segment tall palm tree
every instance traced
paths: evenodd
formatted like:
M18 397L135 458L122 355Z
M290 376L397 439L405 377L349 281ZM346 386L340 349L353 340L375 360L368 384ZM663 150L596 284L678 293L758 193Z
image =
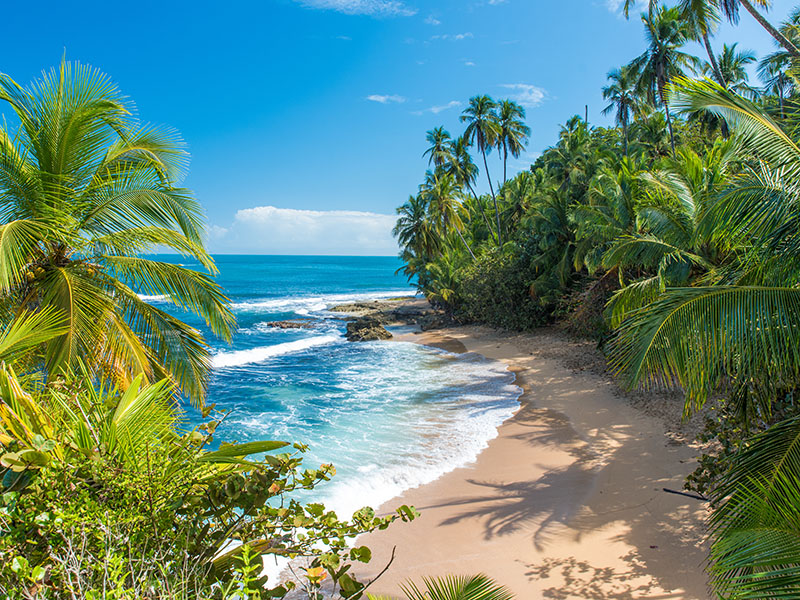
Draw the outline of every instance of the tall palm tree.
M458 199L459 188L453 176L445 170L427 171L425 181L420 187L420 195L427 205L427 211L432 223L434 223L442 237L455 232L470 255L474 259L475 255L463 235L464 224L461 216L462 208Z
M689 9L690 13L688 16L694 19L701 18L705 15L710 16L719 10L734 24L738 22L740 6L744 6L754 19L788 52L795 57L800 57L800 51L795 43L787 37L784 33L773 26L758 10L756 6L766 9L770 8L772 4L771 0L728 0L681 0L681 7ZM630 10L639 0L625 0L623 7L624 14L628 16ZM645 0L651 8L658 3L658 0ZM706 47L709 53L713 54L709 43Z
M702 42L708 56L714 78L721 84L723 83L723 76L714 51L711 45L710 37L716 30L721 20L718 4L706 0L681 0L679 4L682 18L686 21L691 33L691 38Z
M747 71L747 66L756 62L756 57L753 51L747 50L737 51L737 42L729 46L724 43L722 52L719 57L719 65L721 76L720 84L725 88L735 93L752 99L759 92L748 84L749 79L749 75Z
M423 157L428 155L428 164L440 168L452 162L453 158L451 152L452 148L451 146L452 140L449 132L444 129L445 128L441 126L427 132L426 138L429 144L429 148L423 153Z
M450 151L451 161L447 168L453 176L460 187L465 188L471 193L490 234L498 241L497 235L484 209L484 204L476 193L474 186L476 180L478 176L479 170L475 164L469 151L469 145L463 135L452 141Z
M438 243L432 224L428 218L426 201L421 194L409 196L408 200L401 206L397 208L398 219L393 229L393 234L402 246L412 248L418 256L431 256L438 248Z
M507 183L507 164L509 152L514 158L518 158L526 146L531 130L525 123L525 108L510 100L503 100L498 103L497 111L499 130L497 142L498 151L502 151L503 163L503 184Z
M498 244L502 247L503 237L500 228L500 218L499 209L488 166L487 154L496 145L500 135L500 129L496 112L497 104L487 95L471 97L468 107L463 111L460 121L468 124L463 136L470 145L474 143L478 150L482 153L486 174L494 204L498 240Z
M791 56L784 52L777 52L766 56L759 62L757 70L758 75L764 85L764 93L775 95L778 99L780 117L783 118L785 114L785 101L795 90L795 81L789 74L789 70L792 65Z
M648 13L642 15L648 47L645 52L631 62L630 67L635 74L638 89L646 96L649 102L663 106L670 135L670 143L674 155L675 151L674 134L667 93L667 85L674 79L684 74L686 69L698 67L698 60L693 56L680 50L688 41L690 31L682 18L678 8L668 8L653 5Z
M630 67L625 66L615 69L609 72L607 77L610 83L602 89L603 98L610 102L602 111L605 116L614 111L615 113L615 121L622 129L623 134L624 154L628 156L628 127L631 117L637 112L639 103L635 87L635 81Z
M138 294L163 295L180 308L200 314L216 334L229 339L234 321L226 298L207 273L141 256L158 248L167 248L198 261L212 275L217 270L203 246L203 215L191 192L176 186L186 167L187 155L176 133L137 123L131 116L131 108L109 77L87 66L63 61L59 68L49 71L27 88L0 73L0 99L9 105L20 123L16 132L0 128L0 288L7 306L16 312L51 307L60 311L68 324L67 332L47 342L45 369L50 373L72 368L84 359L95 372L111 374L124 384L143 372L151 381L169 376L197 403L201 403L210 371L209 350L200 333L180 320L141 299Z

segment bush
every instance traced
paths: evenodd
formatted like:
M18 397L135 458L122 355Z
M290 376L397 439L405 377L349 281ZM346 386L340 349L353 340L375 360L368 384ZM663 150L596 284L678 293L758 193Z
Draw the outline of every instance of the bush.
M412 508L402 507L394 516L378 517L366 507L344 521L321 504L297 502L295 492L312 489L335 474L332 464L306 470L301 463L305 446L276 441L221 445L217 451L208 450L221 419L212 420L198 428L181 432L183 424L175 403L174 389L164 382L146 386L139 378L123 393L101 382L94 385L85 377L54 383L29 394L9 370L0 370L0 558L0 595L8 599L105 598L121 599L160 598L281 598L299 584L311 598L317 598L323 583L344 598L360 598L365 586L349 574L351 561L369 562L371 555L366 547L349 547L354 536L416 516ZM296 581L269 582L262 575L264 555L304 560L306 574Z
M526 330L545 324L550 319L550 307L548 303L532 298L530 291L531 281L535 276L531 271L528 255L512 255L498 251L487 252L461 271L458 289L458 317L463 320L479 322L511 330Z

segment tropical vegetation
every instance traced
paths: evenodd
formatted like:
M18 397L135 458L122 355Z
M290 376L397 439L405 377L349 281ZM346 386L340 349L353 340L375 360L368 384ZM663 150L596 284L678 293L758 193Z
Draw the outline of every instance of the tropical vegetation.
M379 517L367 507L344 519L319 504L297 498L336 474L332 464L309 469L302 464L306 446L280 441L218 443L226 414L204 403L210 368L208 344L199 331L147 301L148 296L161 295L180 309L202 316L212 333L228 339L235 323L226 297L214 280L215 266L203 245L204 225L201 206L180 183L188 157L176 132L141 124L132 117L133 108L107 76L89 67L64 61L26 88L0 73L0 96L18 120L0 128L0 470L0 595L11 600L82 599L236 599L281 598L298 586L310 598L320 598L322 588L343 598L360 598L368 587L351 573L352 563L371 560L369 548L353 545L354 536L416 517L414 509L403 506L395 514ZM284 581L264 572L268 560L299 561L300 577ZM147 253L165 247L197 261L201 270L158 261ZM202 413L204 424L190 428L184 399ZM453 218L441 193L443 224Z
M796 400L800 382L800 214L797 73L799 11L776 28L763 16L770 2L721 2L682 0L671 5L644 1L641 18L646 47L627 64L612 68L602 93L613 127L593 126L577 115L564 123L557 140L520 173L500 179L490 172L487 154L523 155L529 136L523 107L482 94L471 99L461 119L467 126L460 138L439 127L429 134L429 171L422 186L399 210L396 232L406 272L428 298L458 322L482 322L509 329L529 329L558 321L575 333L596 337L612 370L626 386L683 390L686 414L703 412L709 423L703 438L714 443L686 484L708 495L713 508L709 572L719 598L800 597L800 413ZM742 7L775 37L777 51L760 59L737 43L716 45L714 35L722 19L737 20ZM429 198L427 181L450 177L449 200ZM700 41L705 55L693 56L688 42ZM749 78L755 70L761 83Z

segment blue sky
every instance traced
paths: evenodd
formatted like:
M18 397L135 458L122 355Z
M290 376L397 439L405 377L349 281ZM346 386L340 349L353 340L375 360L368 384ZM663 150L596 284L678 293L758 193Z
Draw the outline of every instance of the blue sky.
M414 192L424 173L425 131L441 124L459 134L458 116L470 96L480 93L513 98L525 105L533 134L527 156L512 166L517 170L526 168L538 152L555 141L560 124L589 105L589 122L606 125L601 94L607 72L643 51L644 40L638 13L628 22L619 15L617 0L269 0L221 3L143 0L137 3L81 2L9 3L3 9L4 32L0 39L0 70L24 84L58 61L65 50L69 59L89 63L108 73L135 102L142 120L177 127L187 141L193 160L187 182L206 208L210 227L209 248L215 252L314 254L392 254L397 250L389 234L395 208ZM724 26L713 44L734 43L762 54L773 50L771 38L743 11L739 27ZM786 16L794 2L777 0L768 17L776 23ZM495 155L489 166L499 178L499 163Z

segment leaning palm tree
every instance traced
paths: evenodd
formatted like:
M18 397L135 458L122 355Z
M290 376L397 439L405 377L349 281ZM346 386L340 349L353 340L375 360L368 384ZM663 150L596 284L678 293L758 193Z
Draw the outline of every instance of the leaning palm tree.
M698 60L692 55L681 51L682 47L688 42L690 30L682 19L680 11L676 8L666 8L662 6L652 6L650 11L642 15L648 47L642 54L631 62L630 66L637 80L637 87L641 94L645 96L650 103L663 105L670 136L670 144L674 155L675 151L674 133L667 94L667 86L674 79L684 74L685 70L698 67Z
M608 73L607 77L610 83L602 89L603 98L610 102L602 111L605 116L614 110L615 122L622 128L624 149L624 154L628 156L628 126L632 117L639 109L639 102L636 92L633 75L629 67L624 66Z
M211 368L207 345L199 332L170 314L144 301L138 294L161 295L180 308L200 314L215 334L229 339L234 320L222 291L205 272L142 256L157 249L169 249L199 262L209 273L216 273L214 263L203 247L203 216L199 205L188 190L177 187L188 158L176 133L138 123L131 115L132 107L106 75L87 66L64 61L26 88L0 73L0 100L7 102L20 124L15 133L6 127L0 129L0 287L6 309L14 311L57 309L69 325L63 334L46 342L44 366L47 374L74 368L84 360L93 372L111 374L124 385L140 373L153 380L169 377L196 403L201 404Z
M507 170L508 154L517 159L525 148L531 132L530 128L525 124L525 109L517 103L510 100L501 100L498 105L497 111L499 131L497 142L498 151L502 151L503 165L503 185L507 183Z
M791 40L781 31L773 26L758 10L756 6L766 9L770 8L772 4L771 0L716 0L681 0L681 8L688 8L691 12L686 16L691 19L703 19L720 10L731 23L737 23L739 18L739 10L742 5L760 25L788 52L795 57L800 57L800 52L795 43ZM623 11L627 17L631 8L638 4L638 0L624 0ZM641 0L652 8L659 0ZM710 53L710 44L706 48Z
M498 240L498 244L502 246L503 242L500 225L499 209L488 166L487 155L496 144L500 134L500 129L496 112L497 104L488 96L484 95L471 98L468 106L463 112L460 118L461 122L467 123L467 127L464 133L464 137L468 144L475 144L478 150L482 153L486 174L494 204Z

